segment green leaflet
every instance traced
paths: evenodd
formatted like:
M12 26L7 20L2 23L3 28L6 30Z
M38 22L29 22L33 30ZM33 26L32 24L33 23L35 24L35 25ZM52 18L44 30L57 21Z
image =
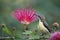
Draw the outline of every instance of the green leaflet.
M23 34L31 34L33 32L31 31L25 31L27 32L23 32Z
M2 28L3 31L9 35L12 35L12 32L5 26L6 27Z
M38 35L32 35L28 38L31 39L40 39L40 36Z

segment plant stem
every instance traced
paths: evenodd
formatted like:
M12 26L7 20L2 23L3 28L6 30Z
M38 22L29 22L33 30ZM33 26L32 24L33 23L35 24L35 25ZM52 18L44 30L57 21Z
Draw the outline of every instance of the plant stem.
M25 31L26 30L28 30L28 25L24 24Z

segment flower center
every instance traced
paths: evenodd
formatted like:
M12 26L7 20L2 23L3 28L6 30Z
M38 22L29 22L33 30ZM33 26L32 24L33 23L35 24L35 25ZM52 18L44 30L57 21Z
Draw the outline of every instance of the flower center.
M25 20L20 22L25 25L27 25L31 23L29 22Z

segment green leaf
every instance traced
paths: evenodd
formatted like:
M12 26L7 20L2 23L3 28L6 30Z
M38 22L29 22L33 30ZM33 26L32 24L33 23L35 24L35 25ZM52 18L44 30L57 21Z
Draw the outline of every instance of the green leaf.
M33 32L31 31L25 31L27 32L23 32L23 34L31 34Z
M6 27L2 28L3 31L9 35L12 35L12 32L5 26Z
M45 38L49 38L50 36L51 35L46 35Z
M18 31L16 31L15 36L14 35L15 39L23 39L23 37L24 35Z
M28 38L31 39L40 39L40 36L38 35L32 35Z

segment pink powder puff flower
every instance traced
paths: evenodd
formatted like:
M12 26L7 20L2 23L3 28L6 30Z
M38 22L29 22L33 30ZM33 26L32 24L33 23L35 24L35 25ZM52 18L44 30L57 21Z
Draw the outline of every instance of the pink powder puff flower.
M26 9L18 9L13 12L13 14L14 18L15 18L23 24L27 24L25 25L32 23L30 22L34 22L37 18L37 16L33 15L37 13L36 12L34 9L30 9L24 8Z
M49 40L60 40L60 32L56 31L58 32L53 33Z

